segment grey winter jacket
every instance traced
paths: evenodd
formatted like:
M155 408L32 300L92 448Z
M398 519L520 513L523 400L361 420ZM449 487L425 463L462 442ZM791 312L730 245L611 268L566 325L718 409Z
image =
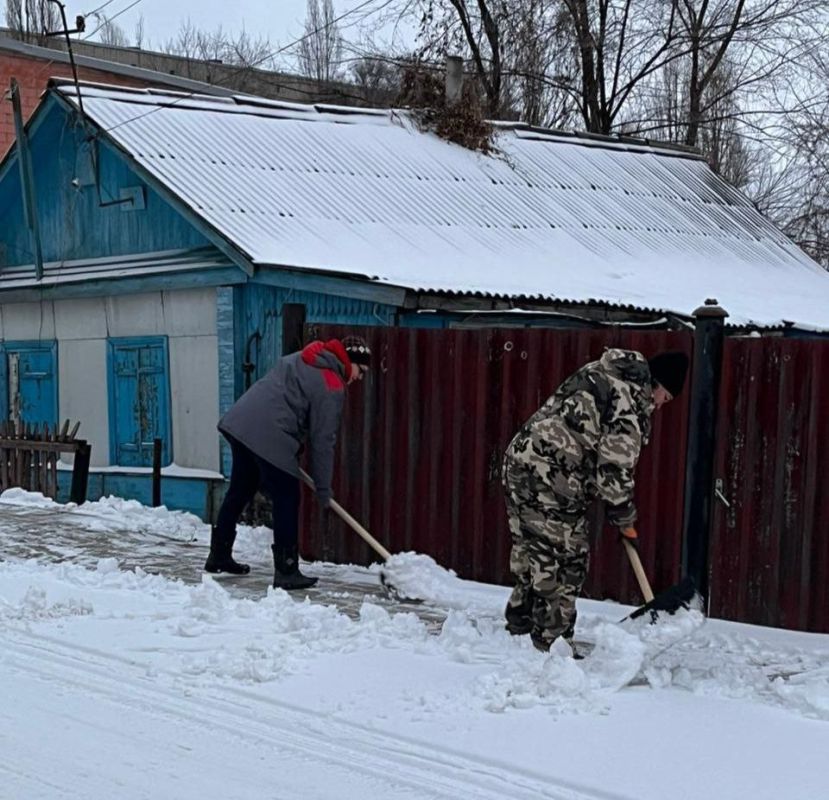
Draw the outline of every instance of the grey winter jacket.
M281 358L269 372L246 391L221 419L218 425L219 430L239 441L260 457L282 470L294 475L299 475L299 455L304 445L308 444L310 457L310 473L315 483L319 502L325 508L330 501L334 454L344 399L348 358L338 340L327 342L313 342L299 352Z

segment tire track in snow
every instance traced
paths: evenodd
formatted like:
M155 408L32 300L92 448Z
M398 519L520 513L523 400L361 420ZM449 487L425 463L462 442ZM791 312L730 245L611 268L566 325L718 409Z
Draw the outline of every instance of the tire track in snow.
M279 747L324 763L331 763L381 781L428 792L424 797L438 799L465 796L483 800L601 800L631 800L628 796L596 790L514 768L511 764L479 759L462 751L436 748L414 738L379 731L304 708L237 687L218 686L194 688L189 696L179 690L154 683L146 675L148 664L89 647L67 643L59 638L27 631L5 630L3 660L20 670L125 704L213 729L221 729L243 740L272 743L279 742ZM280 712L262 719L262 706ZM163 676L181 679L180 674L159 672Z

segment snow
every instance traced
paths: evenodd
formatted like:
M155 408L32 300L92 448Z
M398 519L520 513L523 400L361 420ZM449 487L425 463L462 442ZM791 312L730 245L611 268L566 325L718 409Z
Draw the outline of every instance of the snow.
M222 480L224 475L213 470L185 467L173 463L161 468L161 477L218 480ZM90 474L124 474L145 475L152 474L153 469L149 467L98 466L90 468ZM73 465L59 460L56 467L60 470L69 471L73 470Z
M110 497L78 508L15 489L0 495L0 687L0 795L18 798L270 797L551 798L556 800L821 798L829 795L829 772L822 767L829 744L829 637L707 620L695 609L664 617L654 626L644 619L617 624L631 609L609 602L580 601L577 639L596 644L589 657L576 662L563 650L540 654L525 637L509 637L500 618L508 589L463 581L420 554L400 554L387 563L388 574L429 597L421 606L392 603L378 594L378 569L313 563L303 567L334 590L325 595L294 596L269 587L269 530L241 528L236 551L254 565L250 577L218 580L200 574L208 529L197 518ZM173 556L163 574L129 565L119 542L126 537ZM63 542L61 556L31 556L33 529Z
M166 92L141 93L100 87L85 90L84 111L147 172L167 186L211 226L260 265L324 271L414 290L584 302L599 302L688 315L713 296L730 315L728 323L779 326L788 320L803 328L829 330L829 275L756 210L747 198L720 180L701 159L662 148L499 126L493 155L481 155L419 131L404 111L340 113L312 106L258 103L241 98L186 97ZM57 89L73 103L74 87Z
M11 488L0 494L0 509L3 505L52 511L66 517L69 522L80 525L91 531L111 531L129 529L183 541L193 541L204 526L199 517L188 512L167 510L166 505L151 509L134 500L126 500L112 495L93 502L87 502L80 506L73 503L60 504L38 492L30 492L17 488Z

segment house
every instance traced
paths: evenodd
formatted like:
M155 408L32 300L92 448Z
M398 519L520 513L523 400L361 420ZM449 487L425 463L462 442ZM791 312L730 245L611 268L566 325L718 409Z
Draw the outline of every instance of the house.
M69 82L53 81L26 127L43 264L37 265L17 147L0 163L0 403L17 396L22 420L78 419L93 449L90 494L114 493L148 499L152 439L164 441L165 504L209 516L228 464L214 427L219 414L282 353L282 313L287 304L302 304L308 322L412 326L504 323L555 325L604 321L682 327L705 298L716 297L735 326L789 329L807 333L829 330L829 276L695 155L640 140L562 134L515 124L498 124L493 154L474 153L421 130L406 113L82 84L79 91ZM12 358L19 365L12 385L8 366Z

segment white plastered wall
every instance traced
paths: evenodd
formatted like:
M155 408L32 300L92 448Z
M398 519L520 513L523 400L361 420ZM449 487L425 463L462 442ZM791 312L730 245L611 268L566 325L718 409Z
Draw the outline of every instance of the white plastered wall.
M59 418L82 422L79 435L92 443L92 466L109 466L109 429L107 367L107 337L167 336L169 352L173 457L177 466L218 471L219 467L219 445L215 427L218 413L218 362L215 288L158 292L130 295L0 305L0 325L3 340L58 340Z

